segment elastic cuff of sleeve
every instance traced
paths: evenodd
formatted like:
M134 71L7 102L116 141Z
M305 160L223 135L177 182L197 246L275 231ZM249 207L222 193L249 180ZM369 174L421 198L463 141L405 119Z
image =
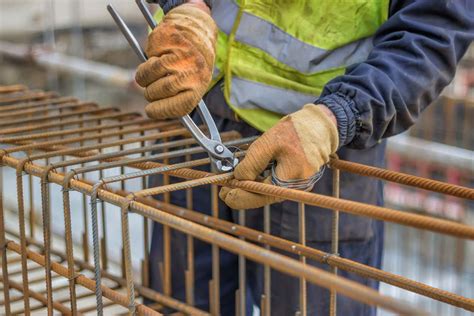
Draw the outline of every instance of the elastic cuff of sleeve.
M159 0L157 1L160 6L165 14L167 13L174 8L187 2L185 1L187 0Z
M153 2L157 2L160 5L162 9L165 14L167 13L174 8L187 2L186 0L160 0L156 1ZM211 9L212 9L212 0L204 0L205 4Z
M356 129L356 121L357 113L354 113L354 102L346 96L340 93L333 93L322 97L318 99L313 103L318 104L323 104L329 108L334 114L336 118L337 122L337 126L339 134L339 147L346 145L351 142L355 135Z

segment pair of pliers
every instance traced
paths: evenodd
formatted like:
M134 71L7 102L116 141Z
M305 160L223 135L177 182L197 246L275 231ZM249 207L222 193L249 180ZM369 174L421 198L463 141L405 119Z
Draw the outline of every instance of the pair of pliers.
M210 135L210 138L205 135L188 114L180 118L180 121L191 134L199 145L202 146L209 155L213 169L219 173L224 172L232 171L239 161L232 152L222 143L219 131L204 101L200 99L197 110ZM107 8L112 17L134 51L143 63L147 60L147 56L134 36L124 21L115 9L109 4ZM144 0L135 0L138 6L149 26L153 29L158 25L152 15L143 1Z

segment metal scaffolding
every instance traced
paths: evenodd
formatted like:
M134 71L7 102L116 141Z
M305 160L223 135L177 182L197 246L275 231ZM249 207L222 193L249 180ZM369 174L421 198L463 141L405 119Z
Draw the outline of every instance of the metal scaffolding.
M239 256L239 288L236 294L236 309L238 316L245 313L246 288L245 269L246 261L251 260L264 266L264 291L260 306L262 315L270 315L271 279L270 271L274 269L300 280L300 315L306 315L307 282L330 289L330 313L335 316L337 296L341 295L400 314L420 315L424 313L417 307L381 294L370 288L338 276L339 269L372 279L470 311L474 311L474 300L398 275L349 260L338 255L338 224L340 211L470 240L474 239L474 227L451 221L347 200L339 198L339 171L376 178L474 201L474 189L341 160L334 155L328 165L333 175L333 197L284 188L258 182L234 180L231 173L215 174L195 169L210 163L208 158L192 159L192 155L204 152L177 120L155 121L143 118L139 113L122 111L113 107L105 107L49 92L30 90L24 86L0 86L0 134L2 170L13 169L16 175L17 206L18 222L15 229L6 229L5 220L7 209L0 202L0 234L2 277L4 298L1 305L5 314L28 314L38 311L76 315L95 310L100 314L118 306L132 314L158 315L164 306L189 315L220 314L219 250L224 249ZM290 241L270 234L270 205L264 208L264 230L260 231L245 227L245 211L240 211L238 224L218 219L218 186L227 186L298 202L299 242ZM305 205L315 205L333 211L332 248L330 253L306 246L305 237ZM194 259L193 238L212 244L212 278L209 282L210 311L200 310L194 306ZM185 272L186 299L182 301L173 298L171 282L171 229L187 234L188 268ZM164 259L161 265L163 292L153 291L148 282L150 270L148 263L150 220L164 224L163 241ZM107 214L117 211L111 205L120 208L120 231L122 246L119 274L112 267L107 230L113 229L107 223ZM192 210L192 187L211 186L212 217ZM51 193L55 190L63 196L64 237L53 233L51 210L60 206L51 204ZM144 253L140 271L133 266L130 245L131 235L142 233ZM237 155L245 156L245 150L255 138L242 138L236 131L222 133L225 144L239 148ZM169 193L186 189L187 208L170 204ZM72 218L72 213L81 213L83 229L81 242L73 239L73 231L79 226ZM146 188L146 177L159 174L164 175L164 184L159 187ZM133 213L143 217L143 226L138 230L131 229L128 216ZM328 271L306 264L307 258L329 265ZM71 205L71 192L79 192L83 197L81 205ZM141 189L131 191L127 188L130 181L140 179ZM170 158L185 157L184 163L170 164ZM77 304L81 299L95 296L95 302ZM40 179L40 192L35 192L34 178ZM55 285L55 279L67 279L67 285ZM41 205L35 205L34 196L41 196ZM36 290L36 283L46 284L44 289ZM164 202L153 199L157 195L164 195ZM170 183L170 177L182 180L176 183ZM69 297L59 296L63 291L68 291ZM37 230L42 232L43 238L37 239ZM145 298L155 304L142 304ZM94 247L89 248L89 233ZM3 187L0 198L5 199ZM38 277L39 269L45 271Z

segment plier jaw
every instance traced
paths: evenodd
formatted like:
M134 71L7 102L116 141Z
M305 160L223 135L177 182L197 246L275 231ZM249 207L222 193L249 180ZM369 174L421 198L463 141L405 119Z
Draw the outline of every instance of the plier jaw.
M188 114L180 118L180 121L191 134L199 145L207 152L210 158L212 169L216 172L220 173L232 171L239 161L229 149L222 143L220 134L212 117L204 101L201 99L196 109L209 133L210 138L205 135ZM112 17L134 51L142 62L146 61L147 57L140 45L124 21L113 7L109 4L107 8ZM153 29L158 25L145 4L143 0L135 0L138 6L149 26Z

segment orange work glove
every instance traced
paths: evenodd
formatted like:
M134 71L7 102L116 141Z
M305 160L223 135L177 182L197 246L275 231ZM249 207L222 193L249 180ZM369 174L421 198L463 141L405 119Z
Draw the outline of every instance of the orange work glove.
M249 148L244 160L237 165L234 172L234 177L239 180L256 180L272 161L276 162L275 174L280 180L307 179L319 171L321 167L329 161L329 156L338 149L338 133L335 119L330 110L321 105L307 104L300 110L283 118L274 126L257 139ZM220 198L230 207L234 209L242 209L257 208L269 204L282 201L277 198L245 191L241 189L232 189L223 187L220 192ZM267 177L263 182L271 184L271 177Z
M215 57L215 46L217 35L217 27L211 16L196 5L190 4L184 4L177 7L166 14L161 22L149 35L146 53L149 59L138 67L136 75L136 80L139 85L145 88L145 98L150 102L145 109L148 116L155 119L176 118L190 113L196 106L206 91L211 80Z

